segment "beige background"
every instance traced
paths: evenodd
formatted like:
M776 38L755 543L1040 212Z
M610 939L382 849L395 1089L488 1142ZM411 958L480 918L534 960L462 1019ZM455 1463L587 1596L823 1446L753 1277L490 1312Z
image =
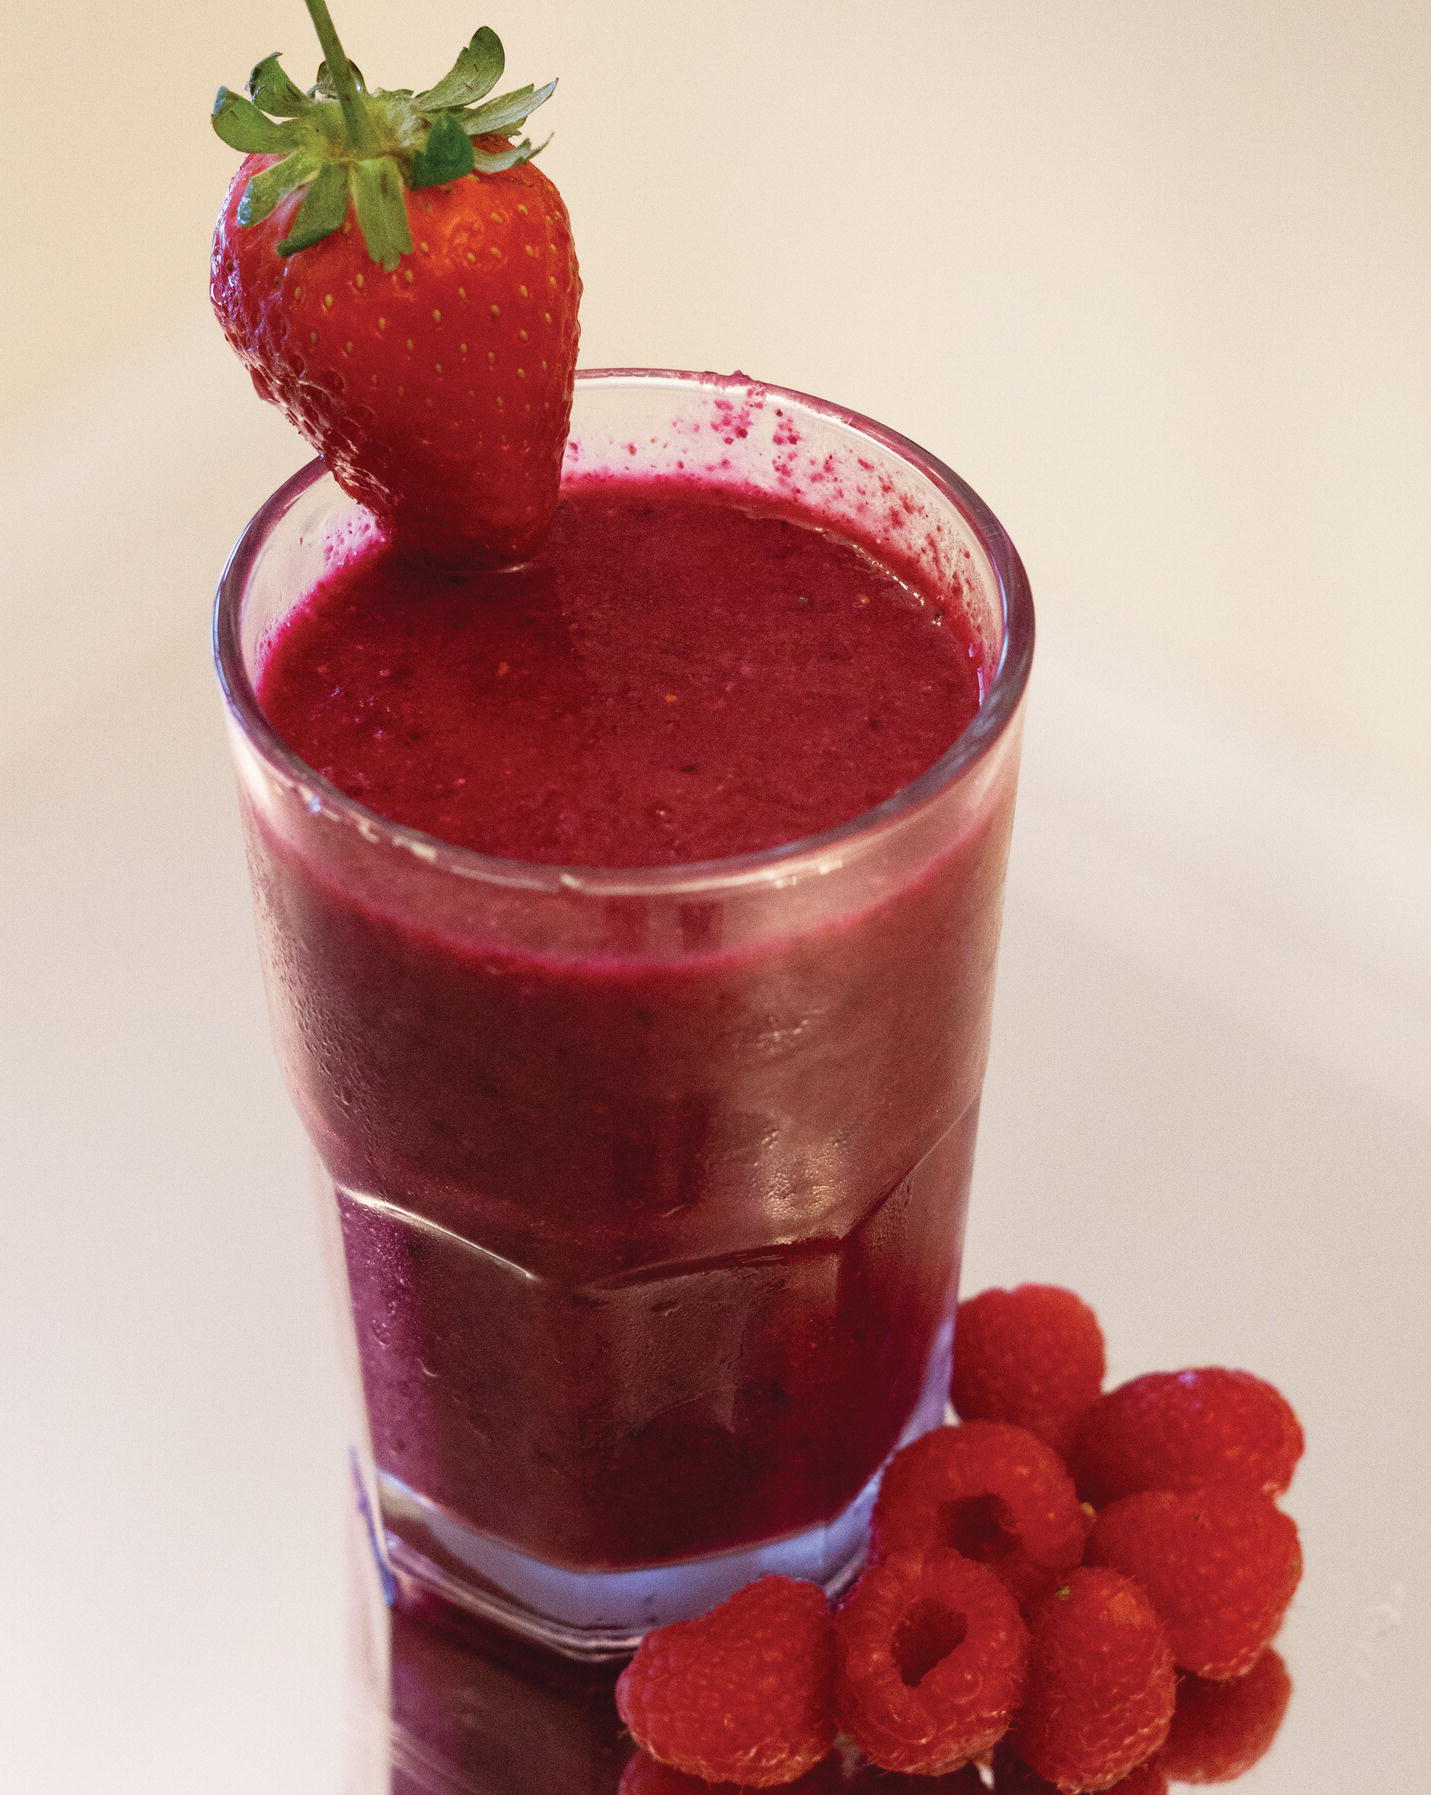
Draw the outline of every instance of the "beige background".
M495 15L517 81L561 73L545 164L567 193L585 263L584 361L736 367L867 409L950 459L1000 513L1031 566L1041 630L971 1229L967 1287L1043 1276L1084 1289L1109 1325L1115 1373L1218 1360L1260 1369L1295 1395L1313 1445L1293 1498L1310 1567L1286 1640L1299 1694L1276 1754L1242 1786L1249 1795L1303 1795L1347 1782L1407 1791L1425 1782L1431 1460L1424 1426L1431 1194L1431 606L1427 606L1431 11L1410 0L1072 3L556 0ZM0 342L5 702L1 707L0 1368L7 1408L0 1520L0 1785L36 1795L338 1795L343 1743L343 1416L298 1134L270 1062L205 625L226 545L303 449L251 392L206 315L206 237L233 159L206 127L213 90L277 47L306 80L316 59L299 0L106 8L81 0L12 22L3 139L6 262ZM482 15L334 0L349 48L376 83L435 79Z
M872 409L947 456L1013 523L1048 613L1114 633L1143 657L1399 800L1429 800L1431 365L1426 324L1431 278L1431 11L1418 0L1106 0L1053 6L1045 0L896 0L875 10L848 0L613 0L601 7L551 0L500 18L515 79L564 78L540 125L556 133L545 163L569 197L587 278L584 361L735 367ZM9 256L0 362L5 424L21 441L56 395L203 316L203 245L233 157L201 124L219 80L238 87L257 56L277 46L311 79L311 32L298 0L253 0L241 9L143 1L118 13L85 0L23 10L10 26L12 82L1 127ZM339 25L375 83L435 79L474 20L451 2L400 8L347 0ZM248 403L236 374L211 426ZM235 493L234 524L261 494L262 479Z

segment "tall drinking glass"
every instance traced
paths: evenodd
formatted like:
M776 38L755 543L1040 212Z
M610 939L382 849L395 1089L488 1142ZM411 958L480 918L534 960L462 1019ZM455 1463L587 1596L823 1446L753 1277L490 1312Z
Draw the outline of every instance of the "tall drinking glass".
M574 1654L608 1654L772 1569L835 1585L857 1564L877 1473L893 1449L942 1419L1015 784L1018 728L1034 630L1026 578L1003 529L956 475L894 432L828 404L744 379L638 370L583 374L577 383L568 468L681 478L811 509L967 616L987 673L975 722L924 776L858 819L773 850L695 865L617 870L520 863L451 846L368 812L302 763L266 721L254 694L267 643L293 607L370 526L316 463L274 494L245 532L220 583L216 628L276 1042L289 1088L317 1152L361 1397L360 1492L388 1567L479 1613Z

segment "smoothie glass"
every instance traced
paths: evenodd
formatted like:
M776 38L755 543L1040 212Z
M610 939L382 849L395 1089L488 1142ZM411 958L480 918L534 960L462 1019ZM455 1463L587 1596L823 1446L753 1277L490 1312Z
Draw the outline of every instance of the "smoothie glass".
M942 1420L1033 622L1024 570L996 519L954 474L907 440L835 406L736 377L617 369L578 377L567 469L677 477L798 507L860 541L967 617L985 665L985 698L972 726L924 776L860 818L785 847L696 865L621 871L520 863L453 847L370 813L303 764L269 726L253 695L266 643L288 612L371 525L315 463L274 494L239 542L219 588L216 631L276 1042L288 1085L316 1150L359 1407L359 1490L383 1567L485 1617L575 1655L605 1655L773 1570L836 1586L858 1564L876 1476L892 1449Z

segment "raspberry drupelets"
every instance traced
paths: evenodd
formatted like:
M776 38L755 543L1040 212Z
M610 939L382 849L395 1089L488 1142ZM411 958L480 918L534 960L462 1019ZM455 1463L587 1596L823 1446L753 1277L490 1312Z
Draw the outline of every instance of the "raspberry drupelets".
M1174 1666L1163 1628L1147 1596L1132 1580L1105 1568L1080 1568L1034 1608L1029 1617L1030 1649L1026 1697L1009 1733L1009 1744L1017 1757L1062 1791L1108 1790L1154 1754L1167 1736L1174 1708Z
M934 1431L898 1453L886 1470L874 1520L874 1561L836 1614L836 1712L840 1725L870 1761L839 1771L833 1757L806 1773L812 1795L829 1786L875 1795L973 1795L986 1786L971 1758L985 1762L995 1795L1167 1795L1170 1779L1204 1784L1231 1780L1266 1753L1286 1708L1291 1685L1280 1657L1264 1647L1281 1619L1301 1565L1295 1526L1258 1487L1268 1480L1284 1487L1301 1449L1301 1430L1281 1395L1249 1374L1207 1370L1134 1381L1133 1396L1109 1405L1124 1467L1136 1461L1148 1475L1175 1478L1200 1465L1243 1467L1243 1482L1147 1490L1110 1502L1091 1527L1057 1452L1009 1422L980 1421ZM1027 1670L1010 1674L1002 1631L969 1593L998 1587L1003 1580L1004 1615L1013 1611L1008 1586L1023 1591ZM700 1795L701 1784L642 1781L636 1764L621 1795ZM1003 1719L971 1710L971 1691L986 1699L1000 1681L1021 1688ZM1031 1564L1026 1548L1058 1538L1061 1570ZM1024 1377L1009 1329L1010 1388ZM1149 1408L1148 1440L1128 1419ZM1206 1393L1200 1421L1187 1392Z
M872 1554L877 1560L904 1551L947 1546L995 1571L1021 1601L1033 1598L1083 1558L1086 1523L1070 1476L1054 1450L1025 1430L999 1422L972 1422L933 1431L901 1451L886 1469L872 1521Z
M1099 1394L1106 1369L1103 1334L1093 1310L1072 1292L1055 1286L1028 1284L1010 1290L988 1289L958 1305L951 1391L954 1408L962 1420L993 1420L1011 1423L1033 1432L1066 1456L1085 1413Z
M1269 1648L1245 1675L1234 1680L1212 1681L1188 1675L1179 1678L1173 1725L1159 1759L1170 1777L1192 1784L1224 1783L1236 1779L1264 1756L1280 1728L1292 1691L1291 1679L1279 1653Z
M831 1702L833 1639L825 1598L816 1585L769 1576L750 1585L702 1617L663 1628L648 1635L616 1685L618 1711L639 1745L663 1763L711 1783L731 1782L759 1788L789 1783L813 1768L830 1752L836 1734Z
M1294 1411L1275 1387L1245 1371L1210 1367L1148 1374L1129 1381L1098 1399L1086 1416L1072 1457L1082 1493L1097 1506L1145 1489L1186 1489L1213 1482L1235 1482L1273 1497L1286 1491L1303 1450L1303 1433Z
M993 1795L1059 1795L1057 1788L1026 1765L1005 1746L999 1746L993 1761ZM1103 1795L1168 1795L1169 1777L1163 1765L1163 1754L1159 1753L1156 1757L1135 1769L1107 1789Z
M899 1554L865 1572L836 1615L836 1711L842 1727L872 1762L883 1769L929 1775L951 1772L992 1747L1005 1733L1023 1690L1028 1636L1011 1594L991 1572L950 1550Z
M1176 1662L1182 1668L1213 1679L1239 1676L1249 1670L1279 1627L1300 1578L1302 1560L1296 1524L1259 1493L1225 1484L1192 1491L1149 1490L1113 1502L1100 1513L1088 1540L1088 1562L1115 1567L1145 1588L1164 1624Z

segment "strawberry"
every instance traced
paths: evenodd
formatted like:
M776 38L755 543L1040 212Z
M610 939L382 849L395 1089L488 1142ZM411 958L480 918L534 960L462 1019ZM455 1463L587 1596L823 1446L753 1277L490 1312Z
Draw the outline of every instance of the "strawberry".
M445 78L424 92L368 91L334 33L324 0L306 0L326 56L313 89L302 93L270 55L250 75L247 99L221 87L212 122L223 141L247 154L229 191L214 237L210 294L220 322L262 397L278 405L323 456L341 487L370 510L404 557L441 565L502 566L525 559L542 538L555 506L572 396L580 283L566 210L555 186L532 165L532 143L509 141L555 84L488 99L505 63L496 34L480 28Z

